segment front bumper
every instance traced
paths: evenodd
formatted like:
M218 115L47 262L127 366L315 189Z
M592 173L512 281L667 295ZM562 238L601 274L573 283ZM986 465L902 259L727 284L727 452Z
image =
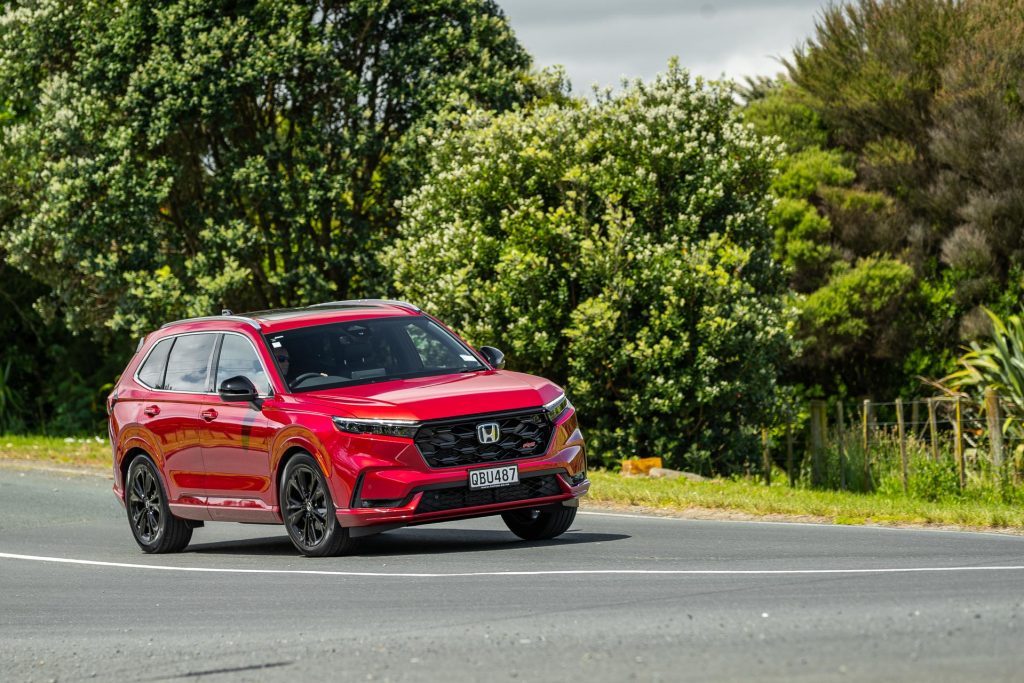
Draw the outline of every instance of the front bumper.
M454 508L425 512L418 512L424 496L430 489L417 491L397 507L375 508L354 508L337 510L337 516L343 527L362 527L374 525L411 525L448 520L491 515L514 509L540 507L567 503L575 504L577 499L588 492L590 484L588 479L574 486L569 484L566 475L551 473L557 479L560 491L554 495ZM520 473L521 480L529 478Z
M429 468L424 464L411 468L412 459L399 456L396 466L367 468L360 471L348 507L336 509L341 526L356 528L383 525L391 527L497 514L507 510L555 505L577 505L578 499L588 492L590 483L586 476L585 446L573 410L555 423L555 433L546 454L533 458L461 467ZM469 471L476 468L516 463L519 470L520 485L473 491L468 490ZM422 458L417 456L414 460L423 464Z

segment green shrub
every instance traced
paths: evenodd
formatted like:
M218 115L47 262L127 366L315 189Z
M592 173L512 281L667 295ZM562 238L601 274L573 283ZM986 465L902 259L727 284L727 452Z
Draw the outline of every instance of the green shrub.
M926 457L917 457L910 463L908 481L908 492L913 497L929 501L937 501L958 496L960 493L955 462L949 458L936 460Z
M661 455L669 465L704 470L729 469L757 450L748 427L758 425L771 405L778 365L787 352L789 339L782 308L780 269L772 259L768 188L774 160L772 149L737 121L727 87L694 79L673 64L667 73L649 84L635 83L619 95L599 94L596 100L501 114L476 113L465 118L461 131L436 143L426 183L404 203L399 241L383 255L400 294L419 302L454 325L474 343L504 346L512 368L543 374L565 385L580 410L594 453L607 462L626 455Z

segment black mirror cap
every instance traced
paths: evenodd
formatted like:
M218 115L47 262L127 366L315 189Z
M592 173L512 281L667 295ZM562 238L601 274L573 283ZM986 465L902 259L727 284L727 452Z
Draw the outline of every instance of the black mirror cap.
M494 369L505 369L505 357L502 351L494 347L488 346L482 346L479 350L488 364L490 364Z
M224 401L247 402L255 402L258 398L258 392L252 381L247 377L240 375L223 380L219 388L218 393Z

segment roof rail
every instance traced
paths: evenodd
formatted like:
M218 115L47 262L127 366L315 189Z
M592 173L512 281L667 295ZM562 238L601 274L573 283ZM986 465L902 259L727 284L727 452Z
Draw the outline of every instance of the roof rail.
M416 312L421 312L420 308L410 303L398 300L378 299L359 299L355 300L349 300L326 302L311 305L306 308L324 308L350 306L363 306L386 305L396 306Z
M213 316L204 316L182 319L165 323L161 327L161 329L174 325L193 322L216 321L230 320L244 323L249 325L257 331L261 329L259 323L248 317L237 315L215 315Z

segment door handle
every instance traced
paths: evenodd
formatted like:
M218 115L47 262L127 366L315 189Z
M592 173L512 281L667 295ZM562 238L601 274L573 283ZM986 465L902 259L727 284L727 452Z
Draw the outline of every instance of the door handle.
M208 422L212 421L218 417L217 411L213 409L206 409L201 412L201 416L204 420Z
M145 415L152 417L157 415L161 412L157 405L149 405L144 408Z

